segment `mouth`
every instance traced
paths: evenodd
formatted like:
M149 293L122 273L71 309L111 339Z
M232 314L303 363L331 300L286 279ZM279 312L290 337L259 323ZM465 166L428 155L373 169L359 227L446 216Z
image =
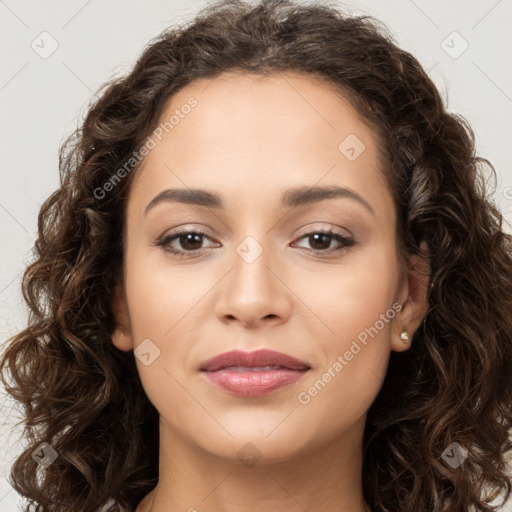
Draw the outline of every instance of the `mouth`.
M289 369L289 368L281 366L275 365L271 365L269 366L253 366L255 367L247 366L231 366L223 368L219 368L218 370L214 370L212 371L226 370L238 372L254 372L270 370L274 370Z
M266 395L300 380L311 368L307 363L285 354L264 349L252 352L245 352L237 350L221 354L203 363L199 369L209 383L228 394L245 397L254 397Z

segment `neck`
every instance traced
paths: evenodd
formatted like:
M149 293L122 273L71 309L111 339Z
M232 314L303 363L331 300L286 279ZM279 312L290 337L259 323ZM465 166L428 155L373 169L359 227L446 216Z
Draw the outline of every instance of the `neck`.
M362 489L362 434L366 417L362 417L360 424L353 425L350 431L346 431L342 439L310 448L307 452L301 453L280 461L271 460L263 455L256 463L247 459L243 462L236 457L245 449L250 456L251 450L248 445L240 451L235 448L233 458L221 458L187 443L161 419L160 430L159 481L154 490L146 496L135 512L165 512L177 510L191 512L206 510L210 512L259 512L263 510L283 510L289 512L330 512L366 512L370 510L364 500ZM240 442L240 448L246 443Z

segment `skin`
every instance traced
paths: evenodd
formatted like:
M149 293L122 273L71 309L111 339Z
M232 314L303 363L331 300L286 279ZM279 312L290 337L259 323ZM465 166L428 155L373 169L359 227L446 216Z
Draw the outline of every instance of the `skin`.
M148 338L161 352L148 366L135 359L145 392L160 414L159 483L139 505L136 512L163 511L255 512L263 510L361 512L368 510L362 494L362 443L367 411L381 388L391 352L409 349L399 337L405 325L411 338L427 311L428 253L398 259L395 206L382 174L375 136L347 100L310 76L289 72L263 77L226 73L212 80L196 80L170 98L160 119L165 121L192 96L199 102L148 154L133 183L127 203L124 282L112 298L117 324L111 340L119 350L132 350ZM244 398L230 395L210 385L198 369L203 361L234 348L249 351L265 348L283 352L308 363L311 369L301 380L263 397ZM388 312L394 302L403 306L353 358L307 404L299 403L298 394L312 386L349 348L358 335ZM370 204L374 214L353 198L332 198L291 209L280 204L282 194L291 187L333 186L350 187ZM144 215L144 209L158 193L168 188L205 189L223 196L224 210L169 201L160 203ZM180 259L154 244L164 235L174 234L185 228L198 228L208 233L190 246L184 238L169 243L174 249L200 248ZM348 134L355 134L365 145L365 150L352 162L337 148ZM235 250L250 234L264 251L250 264ZM355 245L343 247L333 237L321 243L305 235L328 229L355 239ZM241 450L261 458L249 468L237 455Z

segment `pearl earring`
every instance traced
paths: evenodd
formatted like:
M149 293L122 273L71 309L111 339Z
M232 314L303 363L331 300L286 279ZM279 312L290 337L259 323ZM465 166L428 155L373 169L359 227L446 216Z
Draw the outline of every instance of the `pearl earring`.
M408 334L405 326L404 326L400 335L400 337L403 343L405 344L409 344L409 334Z

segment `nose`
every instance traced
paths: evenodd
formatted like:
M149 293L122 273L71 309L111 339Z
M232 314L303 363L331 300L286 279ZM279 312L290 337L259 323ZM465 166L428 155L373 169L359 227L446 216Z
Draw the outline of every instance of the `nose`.
M293 293L286 284L286 278L283 264L278 263L274 257L270 258L270 250L266 249L253 261L245 259L236 253L233 259L233 267L221 282L221 288L215 308L217 317L224 323L234 323L239 322L244 328L256 328L260 325L277 325L288 320L291 310Z

